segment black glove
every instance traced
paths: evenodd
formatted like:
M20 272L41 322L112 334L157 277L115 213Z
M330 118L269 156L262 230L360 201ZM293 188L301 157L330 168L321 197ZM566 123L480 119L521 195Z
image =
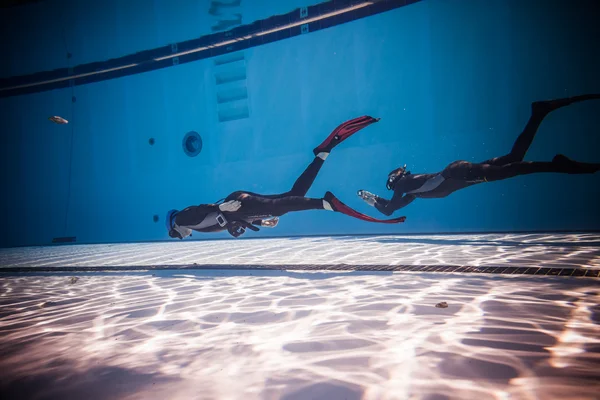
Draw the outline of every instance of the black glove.
M227 229L230 234L234 237L236 238L240 236L245 233L245 227L237 221L234 221L229 223Z

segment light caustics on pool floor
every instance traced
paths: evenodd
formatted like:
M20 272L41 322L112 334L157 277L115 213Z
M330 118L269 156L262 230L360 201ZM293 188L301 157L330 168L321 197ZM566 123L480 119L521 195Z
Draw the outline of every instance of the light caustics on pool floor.
M343 266L453 266L585 269L600 270L600 234L505 234L398 236L332 237L194 241L129 244L99 245L81 245L4 249L0 249L0 266L11 269L122 267L148 267L152 266L189 267L209 267L279 266L309 269L328 268L338 269Z
M378 272L348 272L238 271L146 271L126 274L81 274L75 284L65 275L0 277L0 390L11 398L70 399L366 399L592 399L597 395L600 357L600 289L595 279L566 279L558 277L487 276ZM448 308L435 308L440 301L448 302Z
M69 399L308 399L593 399L600 390L600 312L598 279L541 276L452 274L412 272L341 271L342 267L435 265L508 266L597 272L600 268L600 234L489 235L336 237L45 247L1 250L0 302L0 391L12 398ZM15 273L9 269L59 270L63 267L99 269L95 272ZM160 265L195 269L144 271L147 267ZM111 266L130 268L134 272L98 272ZM250 266L284 266L286 270L244 269ZM338 265L337 271L316 271ZM449 308L434 307L444 300ZM223 269L205 269L212 264Z

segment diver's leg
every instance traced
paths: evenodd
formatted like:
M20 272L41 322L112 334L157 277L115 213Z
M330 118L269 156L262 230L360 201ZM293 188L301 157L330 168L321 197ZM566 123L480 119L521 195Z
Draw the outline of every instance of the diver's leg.
M265 195L248 192L243 192L251 195L269 199L279 199L294 196L305 196L316 178L324 162L328 155L328 153L319 153L298 178L290 191L279 194L269 195Z
M295 182L291 190L280 195L270 196L272 198L282 198L292 196L305 196L316 178L324 162L333 148L352 135L365 127L379 120L371 117L365 116L348 121L338 126L323 143L313 150L315 157L311 163Z
M355 133L373 123L380 120L369 116L363 116L340 124L322 143L313 150L315 158L312 162L296 181L290 191L285 195L294 196L305 196L314 181L324 162L332 149Z
M579 162L571 159L561 154L558 154L553 158L552 163L559 165L561 169L561 172L572 174L588 174L595 173L600 171L600 163L593 163Z
M328 155L328 153L319 153L298 178L295 182L291 190L280 194L268 195L259 194L251 192L235 192L228 196L226 200L232 200L231 196L236 197L240 194L245 193L254 196L270 199L276 199L285 198L291 196L305 196L311 186L316 178Z
M330 205L323 199L309 198L301 196L289 196L277 198L269 198L265 196L253 196L247 195L239 198L242 204L241 208L239 209L238 213L248 215L263 215L280 216L290 212L312 210L320 210L325 209L332 210Z
M308 191L312 185L325 161L329 153L322 152L317 155L295 182L291 190L285 194L287 195L281 197L294 196L305 196Z
M484 161L480 164L497 165L504 165L524 160L525 155L530 147L540 125L544 119L550 112L577 102L595 99L600 99L600 94L589 94L580 96L544 101L538 101L531 104L531 115L524 129L514 143L510 153L509 154Z
M315 157L314 159L296 181L290 191L277 196L279 198L291 196L305 196L313 183L324 162L333 148L355 133L367 126L380 120L368 116L364 116L345 122L340 125L330 134L326 140L313 150Z
M364 116L345 122L340 125L330 134L326 140L313 150L315 157L311 164L307 168L296 181L290 191L284 194L286 196L305 196L314 181L324 162L333 148L357 132L369 125L380 120L368 116Z
M304 197L314 182L324 162L333 148L357 132L369 125L380 120L367 116L363 116L340 124L318 147L313 150L315 157L313 160L295 182L290 191L284 193L272 195L261 195L261 197L269 199L280 199L290 197Z
M600 164L586 163L582 163L571 160L566 157L561 155L556 155L552 162L537 162L521 161L503 165L476 164L464 162L459 164L453 164L447 168L442 173L446 179L455 179L473 183L498 181L518 176L536 173L555 173L578 174L590 174L600 171Z

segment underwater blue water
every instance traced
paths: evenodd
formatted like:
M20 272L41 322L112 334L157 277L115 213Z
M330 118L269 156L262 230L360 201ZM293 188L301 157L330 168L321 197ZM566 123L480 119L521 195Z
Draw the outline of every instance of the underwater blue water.
M65 89L0 99L1 134L0 151L3 219L0 246L49 244L54 237L77 236L77 243L170 240L162 222L168 209L215 201L238 189L270 194L287 191L312 158L312 151L340 122L365 114L382 119L332 151L308 196L321 198L327 189L358 211L382 217L355 196L358 188L390 197L383 184L389 171L405 163L412 172L437 172L454 160L480 161L507 153L527 121L531 101L600 92L600 54L591 45L600 32L591 1L550 1L541 6L535 1L428 0L339 26L242 51L249 118L219 123L215 74L222 70L209 59L127 77ZM525 176L468 188L443 199L417 200L394 215L407 215L405 224L387 226L358 221L337 213L314 211L285 215L277 228L245 233L246 237L337 234L576 230L599 229L600 175L568 175L546 174ZM2 53L11 55L0 71L2 78L108 59L211 33L210 1L110 2L47 1L1 12L3 36L15 39L2 44ZM551 114L543 123L526 159L548 161L558 152L581 161L600 162L598 135L600 100L571 106ZM317 1L241 1L242 24L311 4ZM198 157L190 158L182 150L181 140L191 129L201 134L204 148ZM70 120L70 125L54 125L46 119L55 114ZM193 238L229 238L228 233L194 234ZM67 61L65 49L73 56Z

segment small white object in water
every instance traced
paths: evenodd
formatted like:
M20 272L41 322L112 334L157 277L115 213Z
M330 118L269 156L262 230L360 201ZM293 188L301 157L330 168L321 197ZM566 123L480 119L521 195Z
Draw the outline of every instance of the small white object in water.
M58 124L68 124L68 121L65 119L59 116L52 116L48 118L51 121Z

